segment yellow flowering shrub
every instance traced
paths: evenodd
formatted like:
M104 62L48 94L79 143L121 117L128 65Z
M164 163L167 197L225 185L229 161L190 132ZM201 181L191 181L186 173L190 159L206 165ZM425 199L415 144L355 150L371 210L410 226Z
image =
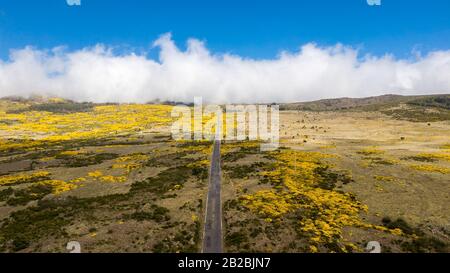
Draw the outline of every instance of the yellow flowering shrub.
M14 175L2 176L0 178L0 186L5 186L18 184L29 183L45 180L49 179L50 173L45 171L40 171L30 174L18 174Z
M450 168L442 167L433 165L425 164L422 164L418 165L411 165L410 167L414 169L419 171L430 172L435 172L443 174L449 174L450 172Z
M445 144L441 146L441 149L448 150L450 150L450 143L446 144Z
M418 155L418 157L428 159L436 159L440 160L449 161L450 163L450 152L440 153L436 152L434 153L423 153Z
M98 171L89 172L87 176L95 180L103 182L115 183L116 182L126 182L127 178L126 176L120 176L104 175L102 171L96 170Z
M112 167L114 169L121 169L125 170L126 173L129 174L134 170L138 169L142 167L142 164L136 163L129 163L127 164L113 164Z
M88 173L88 176L92 178L97 179L103 176L103 172L98 170L91 172Z
M122 156L116 159L115 161L119 163L121 162L138 161L145 161L149 159L149 156L144 154L134 154L130 155Z
M318 175L317 170L328 166L323 160L333 156L315 152L307 152L283 149L279 151L268 153L275 161L275 167L260 174L273 185L275 189L261 190L253 194L243 195L240 199L243 205L265 219L275 220L289 213L299 211L301 215L297 227L300 233L308 239L311 245L310 251L315 252L321 244L342 242L342 231L344 227L353 227L370 228L390 232L392 231L386 228L365 223L360 219L360 214L368 211L368 207L356 200L352 194L340 192L334 190L320 187L323 178ZM342 247L342 251L346 251L346 247ZM393 231L397 234L398 230Z
M106 137L113 135L133 133L148 129L153 129L159 126L168 126L172 120L170 114L173 106L161 105L152 105L122 104L120 105L112 105L96 106L93 111L87 112L68 113L63 114L40 111L31 111L15 114L0 112L0 119L6 122L0 124L0 130L7 135L12 136L21 141L0 140L0 152L15 149L32 149L41 145L54 143L64 141L88 139L96 139Z
M360 154L365 155L367 156L374 155L379 155L384 154L384 151L383 151L376 147L368 147L366 148L361 150L356 153Z
M190 163L186 166L191 168L200 167L204 167L208 168L210 164L210 161L207 159L203 159L205 160L199 160L192 163Z
M59 154L59 155L64 156L74 156L86 153L86 152L81 150L77 150L75 151L64 151Z
M276 218L281 216L285 214L294 208L294 205L288 202L287 196L279 194L272 190L262 190L252 195L244 195L242 198L243 203L248 207L256 212L261 215L268 218Z
M116 159L115 161L116 163L112 165L113 170L114 169L123 169L127 175L131 173L134 169L135 170L142 168L144 163L150 158L150 156L143 154L132 154L130 155L122 156Z
M78 177L80 178L76 178L69 181L72 183L78 183L85 182L87 179L83 177Z
M73 181L69 182L58 180L54 180L50 178L50 173L46 171L40 171L28 174L19 174L4 176L0 176L0 186L14 186L20 184L31 184L30 188L31 187L39 186L42 185L46 186L50 186L53 194L60 194L64 192L72 190L80 186L73 184Z
M318 147L321 149L325 149L323 150L329 149L333 149L337 147L335 144L331 144L327 145L325 145Z
M101 181L106 182L114 183L119 182L126 182L127 178L128 177L122 176L116 176L109 175L105 176L101 176L100 179Z
M395 177L389 176L385 176L375 175L374 178L375 179L379 181L391 182L395 181Z
M48 185L52 186L52 192L57 195L62 193L65 192L78 188L78 186L74 184L59 180L46 180L48 181L39 182L38 184L44 185Z

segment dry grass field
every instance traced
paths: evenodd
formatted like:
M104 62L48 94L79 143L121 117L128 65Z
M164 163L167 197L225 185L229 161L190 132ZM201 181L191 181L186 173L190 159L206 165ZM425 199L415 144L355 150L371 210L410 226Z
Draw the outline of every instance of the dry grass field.
M381 243L383 251L402 252L423 252L448 251L450 214L449 206L450 180L450 122L446 120L437 122L417 122L396 119L378 112L340 111L313 112L309 111L283 111L280 118L282 150L269 154L261 154L256 151L239 156L239 149L233 150L238 160L224 161L226 181L225 216L227 236L226 240L228 251L299 252L331 252L363 251L368 241L377 241Z

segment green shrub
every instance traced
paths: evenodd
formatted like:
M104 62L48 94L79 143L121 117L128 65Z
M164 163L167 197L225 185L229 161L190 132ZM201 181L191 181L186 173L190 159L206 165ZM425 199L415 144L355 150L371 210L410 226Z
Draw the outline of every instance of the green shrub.
M42 199L42 198L51 193L52 193L53 187L50 185L33 185L29 187L28 188L14 191L14 197L12 197L7 200L7 204L11 206L24 205L25 205L31 201L38 200Z
M404 157L400 159L403 160L411 160L423 162L434 162L438 160L436 159L431 157L423 156L410 156L408 157Z
M418 253L437 252L442 253L446 253L449 251L448 248L448 244L438 239L433 237L423 236L413 240L410 242L403 242L401 245L402 249L407 252Z
M162 195L172 189L176 185L182 184L186 182L189 177L191 173L191 169L185 166L181 167L176 167L170 168L161 172L157 176L148 178L143 181L137 182L132 185L131 192L144 191L148 190L148 191Z
M318 179L318 187L324 189L328 190L332 190L336 187L337 183L347 184L353 181L351 177L347 174L343 173L336 173L331 171L328 166L320 166L322 167L317 167L314 171L315 174Z
M418 99L408 102L408 104L426 107L435 107L450 110L450 96L448 95L444 95L440 96L437 96L425 98L422 98Z
M0 202L5 201L14 193L14 190L10 187L6 189L0 191Z
M248 242L248 238L246 233L243 231L238 231L240 232L235 232L228 235L227 235L225 239L226 245L230 246L234 246L239 247L240 245Z
M29 111L42 111L54 113L61 113L63 114L81 112L88 112L93 110L94 104L92 103L79 103L68 101L66 102L50 103L46 103L34 104L26 108L10 111L7 113L21 113Z
M67 167L74 168L100 164L107 160L111 160L117 158L118 156L117 154L111 153L101 153L97 154L81 154L73 156L63 155L59 155L55 158L63 160L63 164Z
M208 174L209 174L208 168L196 166L192 168L192 175L196 176L199 179L204 180L208 178Z
M13 245L13 250L17 252L18 251L22 250L28 247L29 247L30 243L24 238L19 236L20 237L15 238L12 243Z
M401 230L406 234L411 235L414 233L414 229L403 219L401 218L396 219L398 220L392 221L388 221L385 223L384 224L387 228L391 229L395 229L397 228Z
M151 206L152 210L151 212L142 211L138 211L133 213L129 215L125 215L124 219L132 219L138 221L146 221L153 220L157 222L169 221L170 220L170 216L168 214L169 210L166 208L158 206L154 204Z

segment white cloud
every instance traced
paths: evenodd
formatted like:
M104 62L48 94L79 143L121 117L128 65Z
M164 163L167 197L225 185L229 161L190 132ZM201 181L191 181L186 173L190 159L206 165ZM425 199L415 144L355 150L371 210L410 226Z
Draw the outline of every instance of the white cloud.
M101 45L72 52L60 47L50 50L41 50L30 47L12 51L9 60L0 62L0 97L14 95L28 96L32 94L53 95L83 101L106 102L144 102L156 99L182 101L192 101L194 96L202 96L206 102L288 102L347 96L356 97L379 95L388 93L401 94L423 94L450 93L450 51L436 51L422 57L417 57L412 60L400 60L388 55L382 57L360 56L356 50L342 45L330 47L319 47L314 44L305 44L297 53L282 52L278 58L270 60L256 60L228 54L219 55L211 53L200 40L189 39L186 51L181 51L173 42L170 35L166 34L155 41L154 45L160 48L159 60L154 60L142 55L133 54L119 55L114 53L111 48Z

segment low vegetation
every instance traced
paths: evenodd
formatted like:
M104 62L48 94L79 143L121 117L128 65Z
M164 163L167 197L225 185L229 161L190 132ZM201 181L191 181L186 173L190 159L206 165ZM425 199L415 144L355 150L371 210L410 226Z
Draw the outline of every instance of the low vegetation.
M280 121L285 122L285 114L293 115L296 121L282 123L281 148L271 152L262 152L257 141L226 142L221 147L223 180L223 229L225 250L231 252L363 252L368 239L381 240L383 251L404 252L448 252L448 230L443 224L448 216L434 208L443 208L443 184L449 173L449 145L442 142L448 129L446 122L433 124L447 119L448 108L446 96L418 97L388 96L354 100L350 99L328 100L301 105L312 113L282 113ZM78 240L83 244L83 252L200 252L212 141L172 141L170 135L172 105L146 104L102 104L80 103L57 99L28 99L10 98L0 102L0 252L64 252L67 241ZM343 119L366 123L384 121L395 126L395 132L385 136L377 131L376 137L367 138L368 132L360 130L347 138L335 133L342 128L319 121L323 110L340 112L326 112L333 120L344 111ZM404 124L420 128L412 134ZM420 202L428 197L426 209ZM346 126L342 131L351 134Z

